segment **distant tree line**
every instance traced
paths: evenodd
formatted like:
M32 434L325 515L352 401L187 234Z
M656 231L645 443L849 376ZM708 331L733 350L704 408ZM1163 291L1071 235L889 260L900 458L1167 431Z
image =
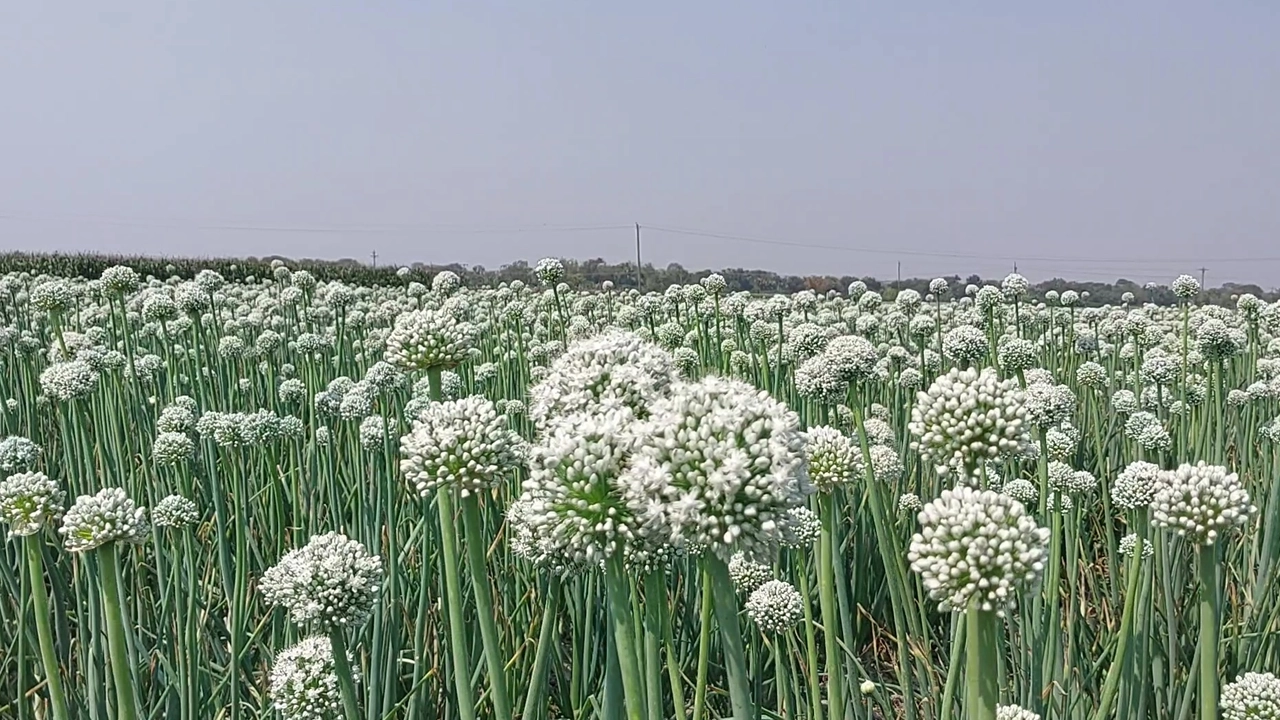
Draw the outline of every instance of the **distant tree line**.
M412 263L403 277L398 266L374 266L352 259L326 260L285 258L278 256L235 258L181 258L87 254L9 252L0 254L0 273L19 272L54 274L69 277L98 278L107 266L126 264L145 276L191 278L202 269L212 269L230 280L272 277L271 261L282 260L293 270L305 269L320 280L365 285L393 285L416 281L426 283L438 272L446 269L457 273L468 285L492 285L517 280L533 283L533 267L524 259L492 269L477 265ZM644 291L662 291L674 284L691 284L716 271L725 278L729 291L746 291L759 294L794 293L809 289L821 293L846 291L851 283L859 280L890 299L901 289L912 288L926 296L930 278L915 278L883 282L873 277L814 275L807 276L783 275L765 270L730 268L718 270L688 270L676 262L661 268L647 263L641 268L640 285ZM1136 303L1172 304L1176 300L1166 284L1149 287L1120 277L1113 283L1072 281L1056 278L1032 285L1032 293L1039 298L1050 290L1089 293L1081 305L1119 305L1125 292L1132 293ZM636 263L612 263L596 258L585 260L564 259L565 283L576 289L598 288L607 280L617 289L637 288ZM1250 293L1269 302L1280 299L1278 289L1265 290L1254 284L1227 283L1204 291L1199 302L1230 305L1238 294ZM1001 278L946 276L955 295L962 294L966 285L999 284Z

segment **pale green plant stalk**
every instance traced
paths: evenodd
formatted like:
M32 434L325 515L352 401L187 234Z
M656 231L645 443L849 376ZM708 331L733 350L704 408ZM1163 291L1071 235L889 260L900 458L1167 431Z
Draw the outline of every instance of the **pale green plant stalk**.
M69 718L66 698L63 687L61 673L53 643L53 635L50 623L51 616L47 591L45 585L41 542L38 533L22 538L25 551L29 576L28 586L30 590L38 637L41 660L43 667L53 720L65 720Z
M127 632L128 625L125 615L125 609L121 602L119 557L116 543L110 542L94 551L100 571L100 585L104 614L106 621L110 663L116 698L116 711L118 720L136 720L139 711L129 659Z
M999 696L999 681L995 670L997 663L999 621L994 612L981 610L973 601L967 611L966 634L966 689L965 720L994 720Z
M844 686L841 678L845 677L842 660L843 655L839 647L839 624L834 585L835 580L834 561L837 526L835 520L835 504L832 495L824 495L819 498L822 527L822 532L819 542L818 574L817 578L826 657L827 690L828 710L832 718L843 718L845 705L843 694Z
M1199 590L1199 674L1200 720L1216 720L1218 700L1218 654L1220 610L1217 571L1217 554L1215 545L1201 545L1198 554Z
M546 598L539 629L536 652L521 720L534 720L539 717L545 702L547 685L546 676L557 639L556 634L562 592L560 580L553 575L547 580Z
M336 626L330 630L328 635L331 643L335 674L338 679L340 692L345 720L361 720L362 716L359 710L356 695L354 680L348 657L348 651L343 629Z
M742 634L738 620L737 597L726 565L723 560L713 554L707 554L703 559L713 583L715 612L725 655L725 668L728 679L733 720L753 720L756 712L750 689ZM838 676L832 682L839 683Z
M627 718L629 720L642 720L646 717L644 681L641 676L639 657L635 639L634 620L632 614L631 587L620 557L615 556L606 563L605 582L622 685Z
M505 675L505 661L498 636L489 584L483 526L477 494L473 493L461 500L464 531L466 538L466 558L472 578L472 585L490 684L490 692L497 720L511 720L512 710Z
M1137 540L1127 566L1125 600L1122 618L1117 637L1116 651L1111 661L1094 716L1094 720L1104 720L1108 717L1128 661L1127 653L1130 641L1134 634L1135 616L1139 603L1139 583L1142 573L1142 552L1145 545L1145 518L1139 517L1136 523L1137 531Z

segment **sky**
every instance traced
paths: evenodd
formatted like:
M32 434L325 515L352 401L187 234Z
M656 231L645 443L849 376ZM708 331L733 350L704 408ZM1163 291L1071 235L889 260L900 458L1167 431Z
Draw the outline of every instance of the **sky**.
M637 222L644 262L699 268L747 267L798 274L904 276L1023 274L1033 279L1164 281L1204 267L1209 285L1232 281L1280 285L1280 3L1155 0L1056 3L808 1L488 2L284 0L68 0L0 3L0 249L222 256L351 257L386 264L458 262L489 267L548 256L634 260Z

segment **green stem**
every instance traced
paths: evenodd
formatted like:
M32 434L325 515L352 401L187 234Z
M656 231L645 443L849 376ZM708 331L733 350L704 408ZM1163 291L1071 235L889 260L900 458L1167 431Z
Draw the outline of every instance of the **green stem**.
M966 648L966 691L965 720L994 720L999 696L999 687L997 673L997 636L998 620L994 612L981 610L974 602L967 611Z
M454 681L459 713L462 720L475 720L475 700L469 678L471 667L467 651L467 638L463 615L463 609L457 560L458 556L457 537L451 488L441 488L436 494L439 517L441 525L441 551L440 560L445 581L447 613Z
M955 614L955 630L949 657L949 661L941 705L941 713L939 717L943 720L950 720L953 712L955 689L958 682L961 653L964 649L966 637L966 624L967 614Z
M649 571L644 580L644 654L647 709L649 720L662 720L661 655L662 629L662 606L667 602L665 579L664 573L660 570Z
M702 720L705 706L711 635L712 606L712 591L710 575L704 564L702 572L702 581L700 607L699 647L694 704L692 715L692 720Z
M1138 604L1138 589L1142 563L1142 552L1145 542L1145 530L1144 523L1138 522L1137 527L1137 537L1127 571L1125 603L1117 643L1117 648L1106 677L1094 720L1105 720L1115 699L1123 669L1126 664L1126 657L1129 641L1134 634L1132 630L1134 614Z
M1212 545L1201 545L1198 556L1200 587L1199 607L1200 625L1200 680L1199 684L1200 698L1200 720L1216 720L1218 699L1218 625L1219 619L1216 547Z
M330 640L335 672L339 686L344 715L346 720L362 720L358 707L352 670L350 665L346 643L342 627L330 628L328 635Z
M539 708L543 703L547 688L545 677L556 642L556 633L558 626L558 613L561 596L561 590L559 578L553 575L548 580L546 603L543 611L529 688L521 720L533 720L538 717Z
M836 542L835 504L833 495L825 495L819 498L822 527L820 538L817 579L826 658L827 694L827 706L830 717L837 720L844 718L845 708L843 696L844 680L841 651L839 647L839 624L834 586L834 549Z
M68 712L59 667L54 649L47 592L44 582L44 572L39 535L30 535L23 540L26 549L30 578L29 582L38 635L41 658L45 673L46 683L54 720L68 720Z
M644 684L641 676L635 638L634 621L632 615L631 588L620 556L614 556L607 564L605 574L606 589L623 689L627 720L643 720L645 716L645 705Z
M135 691L129 666L124 609L120 601L120 571L116 543L108 543L96 551L101 571L101 592L107 629L110 665L116 692L116 720L136 720L138 711Z
M484 654L489 675L490 687L496 720L511 720L512 708L505 676L505 662L503 658L494 615L485 555L487 545L483 536L483 523L480 512L479 499L474 492L461 500L464 531L466 540L466 558L472 578L472 586L477 608Z
M703 558L714 586L713 600L725 656L725 667L729 688L733 720L754 720L755 708L751 695L742 633L739 626L737 597L725 562L717 556L709 554ZM840 684L840 676L828 678L831 684Z

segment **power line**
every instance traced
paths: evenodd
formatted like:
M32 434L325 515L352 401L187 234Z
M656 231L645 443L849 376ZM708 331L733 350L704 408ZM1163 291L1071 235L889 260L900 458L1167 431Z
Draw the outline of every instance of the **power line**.
M366 225L315 225L211 223L199 221L128 219L117 219L110 216L51 216L43 217L0 214L0 220L24 222L60 222L116 226L187 230L329 234L382 234L407 233L484 234L515 234L541 232L571 232L628 229L632 225L573 225L533 224L506 226L384 224Z
M856 247L804 242L799 242L669 226L647 225L645 227L656 231L691 236L696 236L739 241L767 245L829 250L846 252L891 255L998 261L1023 261L1117 264L1148 265L1153 264L1180 264L1201 262L1207 258L1077 258L1012 255L987 255L983 254ZM1215 258L1213 262L1280 262L1280 257Z

